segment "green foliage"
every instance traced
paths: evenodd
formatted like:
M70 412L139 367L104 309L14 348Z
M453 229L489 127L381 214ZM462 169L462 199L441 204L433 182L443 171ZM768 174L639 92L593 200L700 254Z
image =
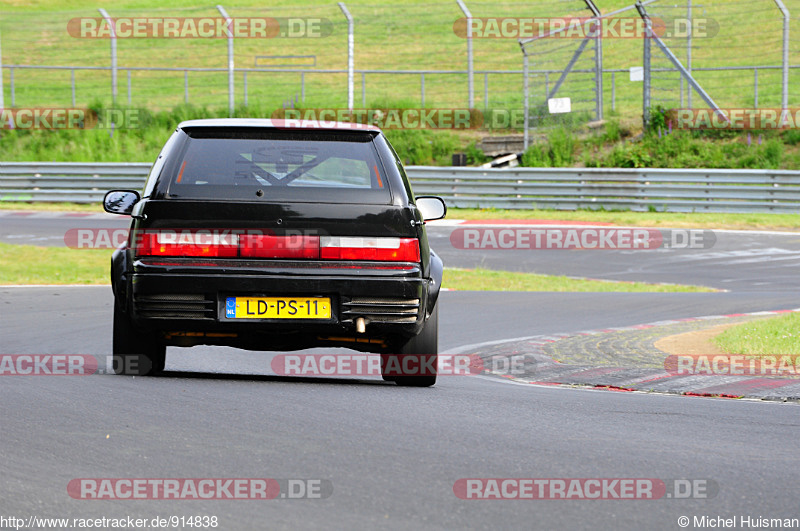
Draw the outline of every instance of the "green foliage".
M472 166L480 165L492 159L485 155L483 151L477 147L477 142L471 142L465 150L467 161L467 165Z
M602 138L607 142L617 142L621 139L622 135L622 131L618 119L611 119L606 122L605 127L605 133Z
M535 141L523 155L522 165L532 167L559 167L572 166L578 161L587 167L780 168L800 169L800 130L751 132L749 143L747 133L732 131L691 131L662 129L662 136L649 132L636 142L631 141L629 130L616 119L609 119L602 133L596 132L582 138L576 136L573 128L561 125L548 129L546 138ZM110 128L108 110L96 101L90 107L101 118L94 128L49 130L37 129L0 129L0 161L95 161L99 162L152 161L178 123L185 120L228 116L227 108L214 109L182 104L169 111L118 108L123 112L135 112L137 120L133 127L117 126ZM473 137L466 138L451 131L417 129L413 130L387 129L385 133L405 163L417 165L450 165L453 153L466 152L469 165L480 164L488 160L477 146ZM234 117L272 117L273 112L256 104L235 108ZM411 100L372 101L373 107L403 108L412 104Z
M451 154L459 149L459 142L456 136L448 132L435 132L428 130L415 130L411 129L403 130L395 130L389 129L384 132L401 159L405 164L414 165L428 165L432 164L447 165L451 164Z
M649 107L649 113L650 119L648 125L648 131L651 132L665 131L668 129L667 118L667 111L662 105L658 105L655 107Z
M588 155L584 156L585 165L591 167L618 167L631 168L646 167L669 168L742 168L765 169L785 167L796 167L796 163L784 164L785 146L778 137L768 138L759 145L757 136L752 137L749 146L745 135L739 134L731 139L705 138L701 133L675 130L670 134L662 133L662 138L652 134L645 135L641 142L617 144L606 154Z
M790 145L795 145L800 144L800 129L788 129L783 134L783 143Z
M570 130L564 127L556 127L549 134L546 142L532 144L524 153L522 159L522 166L531 167L556 167L571 166L574 160L574 154L576 141Z

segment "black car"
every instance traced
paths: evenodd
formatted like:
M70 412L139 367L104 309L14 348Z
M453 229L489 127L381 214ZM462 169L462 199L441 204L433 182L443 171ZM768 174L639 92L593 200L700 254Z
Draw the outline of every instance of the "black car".
M443 273L442 260L429 248L424 221L445 217L445 203L438 197L414 197L400 160L379 128L357 124L246 119L191 120L180 124L154 163L142 193L119 189L105 194L104 210L132 217L128 244L113 252L110 277L115 298L113 334L114 371L121 374L156 374L164 369L166 346L225 345L251 350L282 351L331 346L381 354L382 377L402 385L429 386L436 382L438 299ZM398 356L427 356L426 371L394 372L389 361Z

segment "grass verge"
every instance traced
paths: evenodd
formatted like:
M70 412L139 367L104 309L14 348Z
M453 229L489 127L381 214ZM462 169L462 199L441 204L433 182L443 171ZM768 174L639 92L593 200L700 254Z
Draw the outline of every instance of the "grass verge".
M109 284L109 273L111 250L84 250L55 247L43 247L0 243L0 284Z
M713 292L718 290L701 286L662 284L653 284L638 282L622 282L573 278L564 276L544 275L539 274L489 270L480 268L476 269L468 269L446 268L444 272L443 286L450 289L477 291L530 291L553 292Z
M800 218L795 214L743 213L675 213L587 210L568 211L550 210L517 210L448 208L447 218L452 219L480 220L489 219L536 219L609 223L617 225L648 227L726 229L749 230L781 230L800 231Z
M107 284L109 280L109 263L111 252L107 250L85 250L0 243L0 284ZM682 292L715 291L706 287L587 280L564 277L502 271L445 269L445 287L458 290L530 291L559 291Z
M101 203L78 203L56 202L29 202L7 201L0 201L0 210L31 211L79 212L96 213L103 213L104 211Z
M741 324L728 329L714 338L714 342L721 348L729 353L755 356L800 355L800 312L793 312L787 314L754 321Z

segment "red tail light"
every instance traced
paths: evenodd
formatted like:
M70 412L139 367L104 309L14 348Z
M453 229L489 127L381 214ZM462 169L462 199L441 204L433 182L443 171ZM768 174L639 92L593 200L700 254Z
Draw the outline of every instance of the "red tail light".
M137 256L191 257L236 257L238 253L238 234L216 234L209 231L199 230L194 232L158 231L139 234L136 251Z
M320 242L320 258L331 260L364 260L420 262L420 250L418 240L413 238L329 237L321 237Z
M320 259L320 236L306 236L302 235L292 236L282 236L262 235L242 234L240 238L240 257L269 258L287 258L310 259Z
M420 262L420 249L418 240L414 238L372 237L346 237L324 236L255 234L238 231L225 230L221 232L206 230L156 230L140 233L136 239L136 255L162 257L259 258L327 260Z

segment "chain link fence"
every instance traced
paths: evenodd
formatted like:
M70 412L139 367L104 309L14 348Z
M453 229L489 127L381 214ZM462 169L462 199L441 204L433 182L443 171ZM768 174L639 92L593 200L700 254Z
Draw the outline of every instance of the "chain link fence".
M786 88L790 101L784 101L783 62L784 44L788 47L788 58L797 65L800 54L800 41L797 36L784 42L784 19L779 2L772 0L728 0L721 2L698 0L666 1L660 0L647 6L647 15L663 22L670 32L661 38L664 42L703 88L721 108L776 108L800 103L797 92L789 88L800 86L800 68L789 69L789 84ZM706 105L662 52L653 51L651 66L651 103L666 108L683 108L702 107Z
M610 111L629 118L642 116L643 84L630 78L630 68L643 66L642 38L563 39L548 38L525 41L507 36L465 38L459 20L594 16L586 0L543 0L526 3L455 1L399 4L342 3L353 18L353 73L348 73L348 21L342 6L333 2L307 6L227 7L226 13L235 20L266 16L277 21L278 32L267 38L233 38L233 82L230 86L227 38L117 38L114 61L111 38L75 36L74 25L103 16L97 9L51 11L4 8L0 13L0 58L2 62L2 102L5 107L87 106L94 103L164 110L185 103L223 109L229 101L256 114L287 107L347 108L350 89L354 108L379 107L473 108L519 112L524 106L528 87L531 126L549 113L548 98L570 97L571 113L561 120L576 121L601 118ZM784 99L783 62L789 62L788 105L798 105L800 78L800 0L782 0L791 17L787 26L777 0L652 0L645 2L648 15L663 22L671 32L661 39L703 88L723 107L780 107ZM706 106L659 49L652 49L650 103L667 107ZM126 9L106 8L113 19L144 20L153 18L220 19L221 11L210 5L196 8ZM602 14L629 7L616 18L639 17L629 0L595 1ZM673 32L685 22L703 23L704 31ZM523 75L527 58L528 77Z

